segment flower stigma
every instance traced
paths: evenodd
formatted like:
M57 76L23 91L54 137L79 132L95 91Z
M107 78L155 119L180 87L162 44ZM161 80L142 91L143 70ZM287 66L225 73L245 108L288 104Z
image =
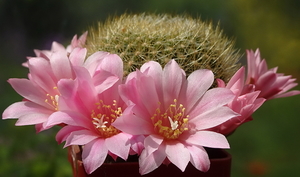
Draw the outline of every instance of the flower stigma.
M185 114L185 107L181 104L177 104L177 99L173 99L174 103L170 104L166 110L165 112L162 112L160 108L161 107L157 108L154 114L151 118L155 131L166 139L177 139L183 132L188 130L188 118L189 116Z
M113 100L113 104L111 105L106 105L101 99L97 104L96 102L97 108L97 110L92 110L91 116L93 125L99 134L102 138L108 138L117 134L121 132L121 131L117 129L113 126L111 125L116 119L122 115L122 111L121 107L118 107L117 104L116 100Z

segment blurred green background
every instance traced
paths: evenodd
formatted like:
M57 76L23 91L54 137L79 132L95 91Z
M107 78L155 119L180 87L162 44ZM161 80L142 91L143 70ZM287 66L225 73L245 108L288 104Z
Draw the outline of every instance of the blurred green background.
M103 21L110 15L117 15L126 12L150 12L180 14L185 13L195 16L199 16L204 20L212 20L215 24L219 22L226 35L236 40L236 46L243 54L248 49L260 48L262 57L266 59L270 67L279 66L279 72L292 75L300 82L300 1L296 0L250 0L246 1L234 0L134 0L50 0L0 0L0 112L2 113L7 106L22 99L10 86L6 81L9 78L27 78L27 69L20 65L26 61L26 56L34 56L33 49L49 49L53 40L63 43L68 44L74 34L80 34L98 21ZM297 176L300 172L300 153L299 149L300 121L300 96L267 101L253 116L255 121L244 124L232 135L228 138L231 145L230 152L233 158L232 177L246 177L259 176L270 177ZM33 126L18 127L14 126L15 120L0 120L0 176L21 177L33 176L54 177L71 176L71 169L67 160L66 149L62 149L62 145L58 145L54 139L57 128L36 134ZM245 54L241 61L245 64Z

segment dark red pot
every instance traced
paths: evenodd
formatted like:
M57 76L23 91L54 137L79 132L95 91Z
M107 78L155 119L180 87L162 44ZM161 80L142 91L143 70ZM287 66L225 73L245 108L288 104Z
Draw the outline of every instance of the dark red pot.
M198 170L191 164L188 164L184 172L181 172L176 166L172 164L167 165L162 165L158 168L148 174L142 175L139 174L139 167L138 162L125 162L105 163L90 175L86 175L81 159L81 155L80 150L77 146L73 146L69 148L69 160L72 166L73 172L73 177L142 177L161 177L159 176L172 177L230 177L231 165L231 155L227 152L223 150L215 149L209 149L207 150L210 157L211 165L209 171L205 172L205 173Z

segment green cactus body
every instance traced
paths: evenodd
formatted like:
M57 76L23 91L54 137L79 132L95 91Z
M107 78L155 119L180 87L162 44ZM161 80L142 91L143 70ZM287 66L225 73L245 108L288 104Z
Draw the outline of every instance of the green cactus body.
M178 16L166 15L144 14L133 15L129 14L125 14L119 17L109 19L104 23L99 23L97 27L91 28L86 47L88 48L89 54L99 51L105 51L117 54L124 60L124 71L125 75L134 70L146 62L151 60L159 62L163 66L172 59L176 60L177 62L188 75L195 70L204 68L212 70L215 75L215 78L219 78L227 82L239 67L237 63L240 56L234 46L233 41L223 36L222 32L219 27L213 28L213 24L204 22L199 19L194 19L186 15Z

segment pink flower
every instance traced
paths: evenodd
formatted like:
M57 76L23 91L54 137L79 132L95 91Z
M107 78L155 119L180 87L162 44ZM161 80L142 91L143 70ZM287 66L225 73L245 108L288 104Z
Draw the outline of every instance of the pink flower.
M44 59L51 58L52 52L63 52L72 53L72 51L76 48L83 48L85 44L88 32L84 32L77 40L77 35L74 36L72 40L70 45L66 46L68 47L66 48L61 44L57 42L53 42L50 50L41 50L35 49L34 52L36 56L37 57L46 58ZM28 67L28 62L26 62L22 64L24 67ZM33 58L31 57L27 57L27 59Z
M247 89L249 92L249 87L244 85L245 84L244 79L245 81L245 71L244 67L241 67L233 76L226 86L223 80L217 79L218 85L220 87L224 87L229 89L235 94L235 98L228 105L232 110L240 114L240 115L229 120L223 123L216 127L212 128L212 130L216 131L222 134L227 135L231 134L234 130L242 124L246 122L251 121L252 119L251 115L264 103L266 99L262 98L257 98L261 91L254 91L252 88L252 91L248 93L242 94L243 90Z
M195 71L186 79L185 73L173 59L167 64L163 70L158 63L151 61L145 64L141 67L141 71L137 70L129 75L125 84L120 86L120 94L126 103L132 108L133 114L124 115L116 120L112 125L124 132L135 135L145 135L144 147L139 160L141 174L145 174L152 171L163 163L171 162L184 172L189 161L198 169L202 171L208 171L210 164L209 157L203 147L222 148L229 148L229 144L224 136L218 133L207 130L228 120L238 115L225 105L232 101L234 95L229 89L223 88L216 88L208 90L212 84L214 79L213 73L208 70L199 70Z
M32 57L28 59L29 76L28 74L29 79L17 79L15 78L7 80L12 86L24 99L23 101L15 103L8 107L3 113L3 119L16 118L19 120L15 124L19 126L26 125L36 125L37 132L47 129L45 127L48 117L59 109L58 101L60 96L60 92L57 88L57 84L60 79L75 79L76 76L73 70L73 66L84 66L89 70L91 75L94 75L97 71L99 62L104 58L109 55L107 52L97 52L93 54L85 60L86 56L86 48L75 48L69 55L66 50L56 50L46 54L44 53L40 53L40 57Z
M88 33L87 30L86 32L82 34L78 39L76 34L75 36L74 36L72 40L70 45L68 45L66 49L67 51L67 52L71 53L75 48L80 47L78 48L83 48L86 42L87 37Z
M296 90L292 91L288 91L291 89L296 86L297 86L297 83L293 82L297 79L290 78L293 77L289 75L287 76L283 76L285 75L280 73L276 73L277 71L277 66L276 68L268 69L265 59L261 60L260 52L258 48L255 52L255 53L251 50L247 50L248 72L247 77L246 84L252 85L254 86L254 90L259 91L260 91L260 93L258 97L261 97L269 100L275 98L286 97L295 95L300 94L300 91Z
M58 52L53 52L49 58L45 56L45 58L39 57L34 57L29 59L28 64L30 74L28 74L29 79L21 79L13 78L8 80L12 87L23 97L24 97L24 101L18 102L11 105L4 111L3 115L3 119L14 118L18 119L15 125L36 125L37 133L45 129L45 123L50 115L54 112L58 110L58 101L60 94L57 88L57 82L61 79L65 78L70 79L74 79L75 75L70 62L65 51L56 51Z
M140 153L143 147L141 143L144 139L143 136L134 136L122 132L113 126L112 123L124 115L131 114L131 108L126 105L120 98L118 91L118 86L122 83L123 71L123 61L116 55L108 54L106 57L99 61L99 65L93 75L90 74L91 70L90 71L83 67L74 67L77 77L75 80L65 79L60 80L58 84L58 89L61 94L59 102L60 107L60 111L56 112L50 116L47 125L51 126L62 123L67 124L58 133L56 138L59 143L66 141L65 147L72 145L83 145L83 151L82 156L83 162L86 172L90 174L102 164L108 154L114 158L119 157L126 160L129 154L133 152Z

